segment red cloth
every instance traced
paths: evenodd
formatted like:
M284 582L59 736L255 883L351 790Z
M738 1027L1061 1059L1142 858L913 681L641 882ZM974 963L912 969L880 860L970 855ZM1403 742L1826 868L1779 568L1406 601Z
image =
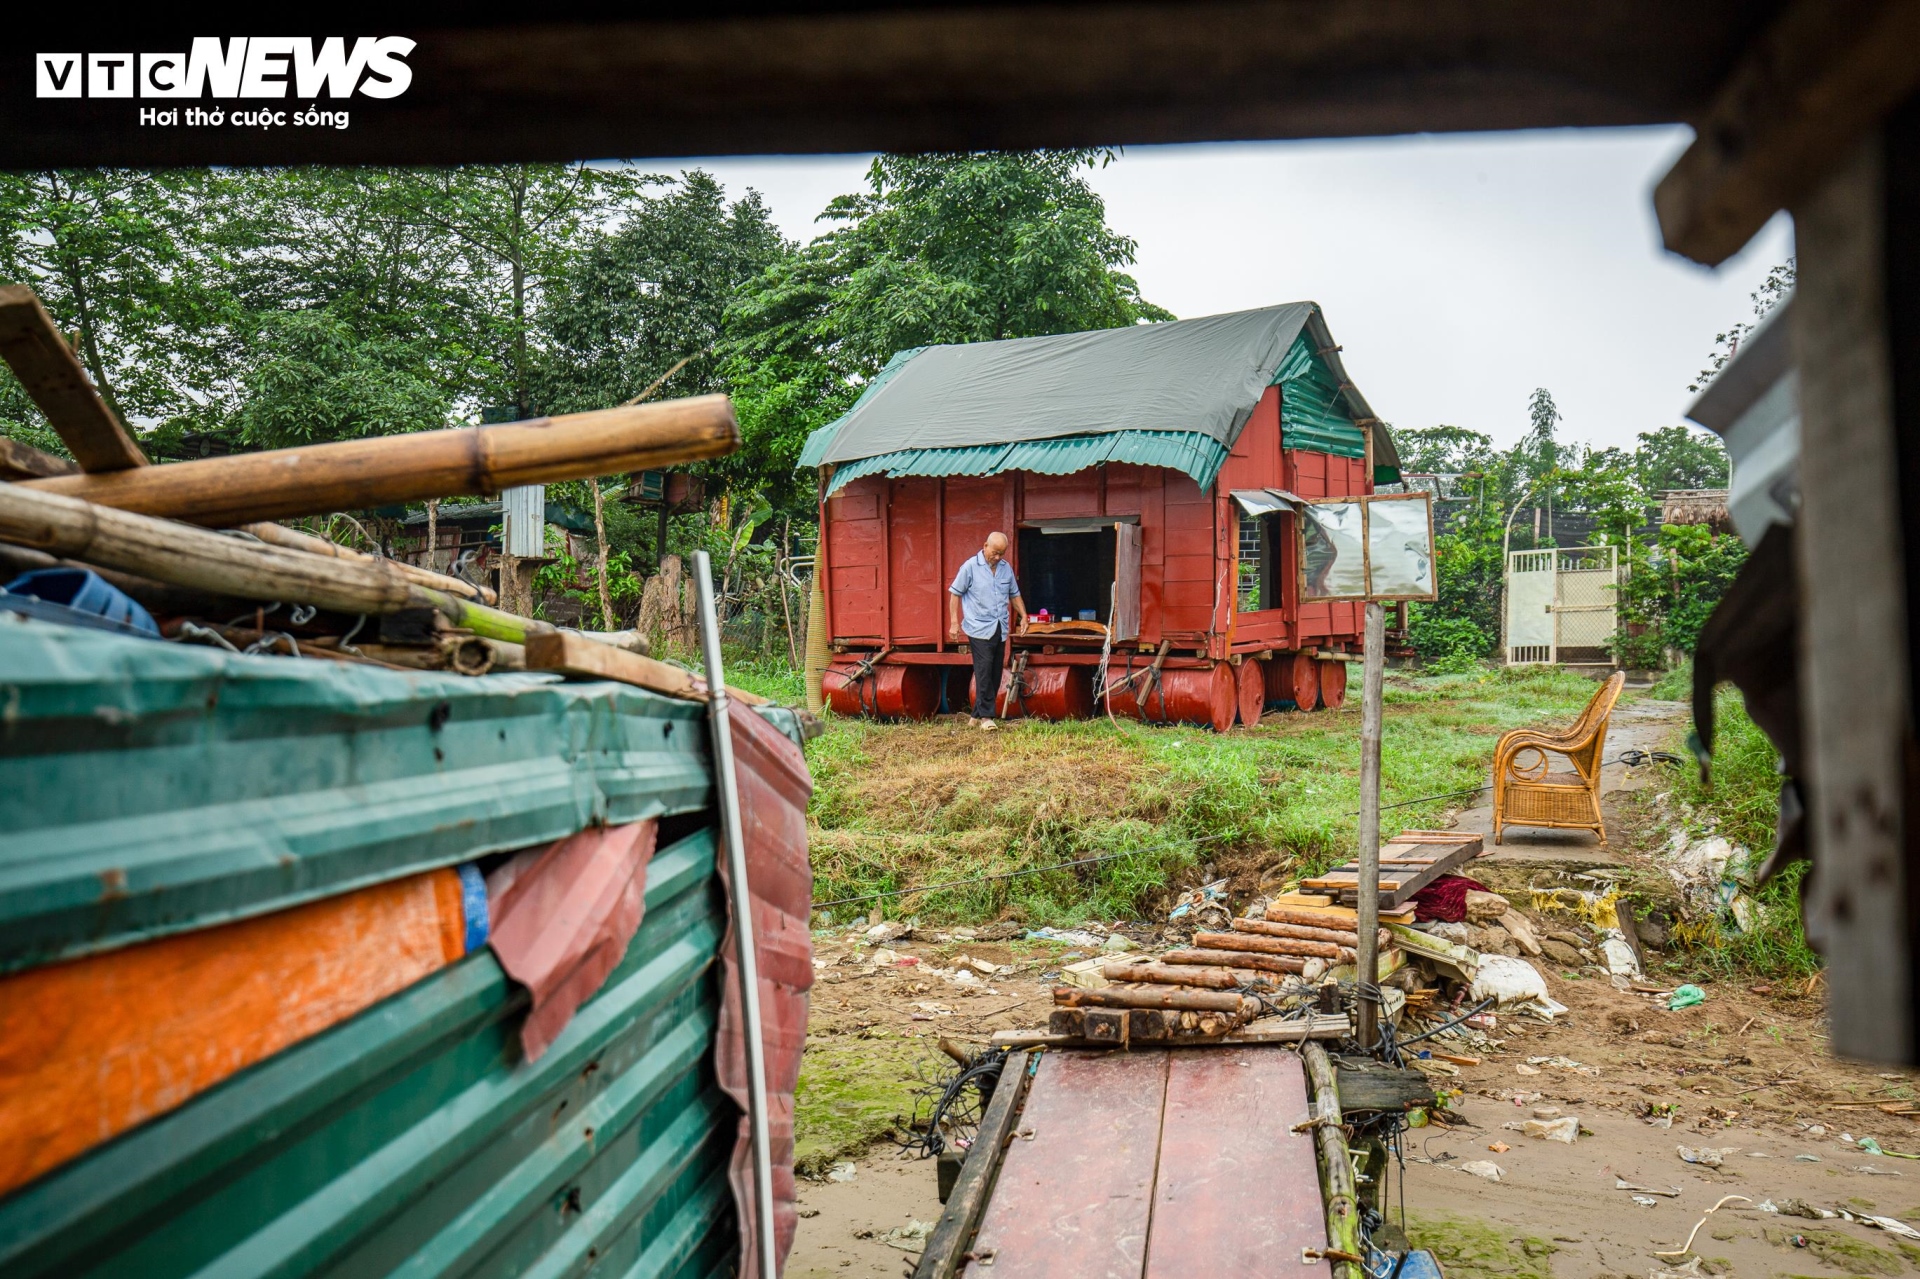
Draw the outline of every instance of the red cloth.
M1442 876L1415 893L1412 898L1415 905L1416 921L1461 922L1466 918L1465 902L1468 891L1487 891L1486 886L1465 876L1451 874Z
M545 847L525 850L498 867L487 879L491 946L507 975L530 989L533 1006L521 1028L522 1047L529 1062L543 1054L582 1004L595 993L624 956L643 916L645 871L655 850L658 823L650 819L613 828L589 828Z

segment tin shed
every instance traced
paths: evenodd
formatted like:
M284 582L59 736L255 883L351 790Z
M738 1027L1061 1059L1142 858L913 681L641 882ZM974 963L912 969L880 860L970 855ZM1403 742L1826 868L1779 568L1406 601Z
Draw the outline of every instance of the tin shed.
M1006 531L1028 609L1048 618L1014 639L1000 695L1008 714L1060 718L1113 713L1226 727L1256 720L1264 705L1339 706L1346 677L1340 657L1359 648L1360 605L1299 601L1295 517L1264 493L1271 488L1304 498L1359 495L1399 478L1392 440L1348 377L1317 303L1303 302L1157 325L900 351L846 414L811 436L800 462L819 469L822 531L819 574L832 653L823 691L838 712L921 718L964 702L971 676L966 647L946 641L946 585L992 530Z

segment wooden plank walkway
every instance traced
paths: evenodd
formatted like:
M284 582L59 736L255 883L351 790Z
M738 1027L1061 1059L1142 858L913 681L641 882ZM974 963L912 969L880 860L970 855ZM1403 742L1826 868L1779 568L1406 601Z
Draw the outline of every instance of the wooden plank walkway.
M963 1274L982 1279L1140 1279L1145 1257L1168 1063L1167 1052L1064 1052L1048 1054L1041 1062L972 1251L976 1258L992 1256L991 1267L972 1261Z
M1310 1268L1301 1263L1301 1248L1326 1246L1325 1221L1312 1136L1290 1130L1310 1117L1304 1071L1298 1056L1280 1049L1254 1047L1221 1051L1177 1051L1171 1054L1145 1279L1219 1279L1226 1276L1327 1274L1326 1262Z
M1312 1137L1291 1130L1309 1117L1304 1074L1297 1055L1276 1046L1131 1052L1051 1052L1042 1058L963 1275L978 1279L1072 1276L1093 1279L1208 1279L1269 1274L1325 1279L1326 1264L1302 1265L1301 1248L1325 1246L1326 1238Z

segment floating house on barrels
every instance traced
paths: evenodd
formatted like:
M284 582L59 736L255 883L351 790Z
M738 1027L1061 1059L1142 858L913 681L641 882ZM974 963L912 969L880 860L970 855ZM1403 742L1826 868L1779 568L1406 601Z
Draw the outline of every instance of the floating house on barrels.
M922 718L967 704L972 671L965 646L946 639L947 584L992 530L1005 531L1028 610L1047 615L1014 640L1000 695L1006 715L1069 719L1103 713L1229 728L1276 704L1308 710L1342 703L1346 653L1360 650L1362 605L1299 601L1300 530L1284 497L1356 496L1400 477L1392 440L1348 377L1318 305L1296 303L1191 320L1044 337L921 348L897 353L847 414L811 436L800 461L820 474L822 536L818 563L831 653L822 691L838 713Z

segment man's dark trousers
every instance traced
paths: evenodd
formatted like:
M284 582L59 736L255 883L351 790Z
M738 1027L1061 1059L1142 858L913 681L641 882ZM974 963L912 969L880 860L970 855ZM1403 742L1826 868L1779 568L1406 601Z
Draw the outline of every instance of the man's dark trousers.
M993 637L985 639L968 636L974 676L975 694L972 714L975 718L990 719L994 717L994 708L1002 673L1003 659L1004 631L997 629Z

